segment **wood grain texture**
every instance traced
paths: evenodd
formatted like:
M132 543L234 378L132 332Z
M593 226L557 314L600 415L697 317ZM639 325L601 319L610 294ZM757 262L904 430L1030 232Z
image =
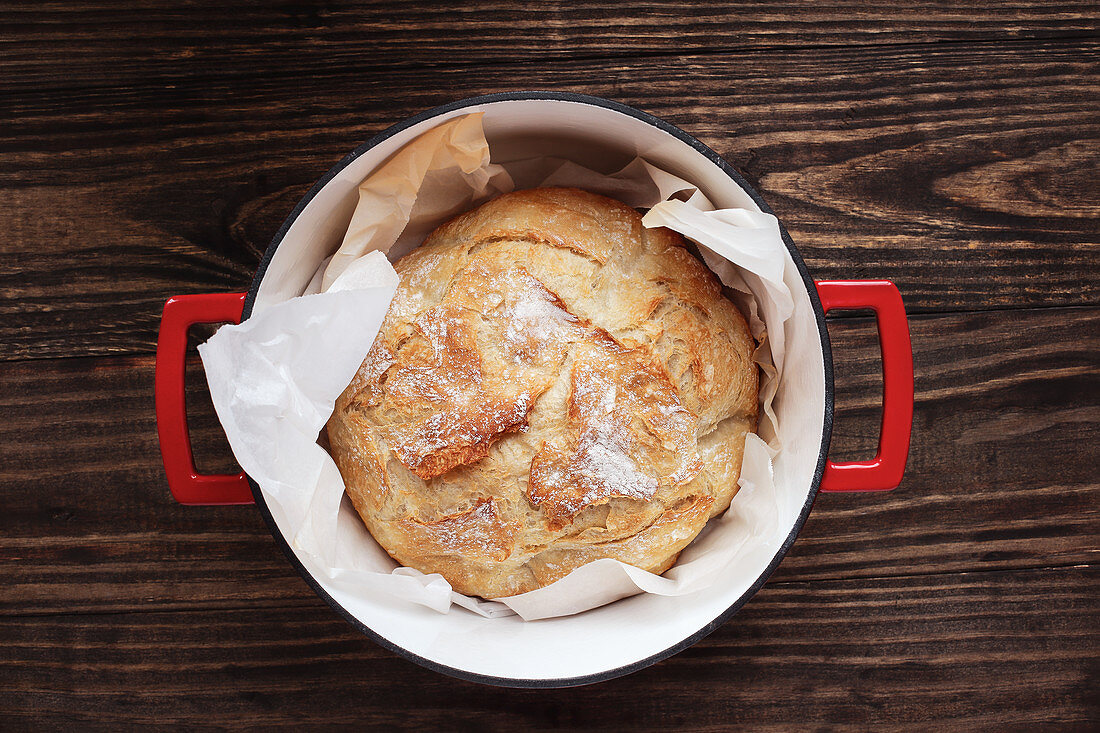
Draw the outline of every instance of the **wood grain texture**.
M978 4L956 0L918 0L902 5L871 5L853 0L839 0L824 5L797 0L715 3L675 0L616 2L609 0L554 0L542 3L368 2L192 4L145 2L140 7L109 1L38 4L6 3L0 10L0 36L9 73L0 78L0 89L64 89L76 86L137 85L155 79L170 83L185 79L233 79L325 73L334 68L354 68L369 72L411 67L467 66L567 59L670 56L772 46L841 46L964 41L1074 38L1100 32L1100 11L1094 3L1076 2L1055 5L1035 0Z
M911 313L1100 303L1097 173L1100 169L1100 44L1091 40L851 49L766 50L660 59L585 60L367 72L349 65L249 80L192 78L169 83L152 75L93 88L29 89L0 97L0 190L8 204L0 209L0 255L0 360L151 352L162 302L172 294L246 289L263 248L296 201L343 154L387 125L441 102L491 91L533 88L570 90L606 96L646 109L698 136L746 174L786 223L816 277L891 278L900 286Z
M787 581L1047 567L1096 562L1100 546L1100 307L924 316L912 321L917 382L913 442L905 480L890 494L821 495L804 530L774 577ZM133 610L137 608L218 608L242 604L259 605L305 599L311 593L279 552L254 507L180 507L170 498L160 467L152 406L152 358L113 358L0 363L0 485L4 486L4 510L0 519L0 576L10 579L0 599L0 614ZM856 460L873 454L878 434L878 346L872 320L852 318L830 326L836 354L837 410L833 457ZM234 467L204 390L201 369L194 363L188 375L196 452L205 471L230 471ZM1051 338L1054 332L1072 333L1073 338Z
M25 4L0 1L0 579L0 729L241 728L799 730L1100 730L1100 226L1100 3L921 1L874 5L853 0L702 3L696 0L500 2L196 2L91 0ZM163 299L176 293L244 290L272 234L305 191L344 154L388 126L435 105L485 92L544 89L598 94L652 112L700 138L742 171L782 218L817 278L892 278L903 291L914 338L916 405L912 450L903 486L888 495L821 495L800 537L771 580L734 618L692 649L621 680L565 691L500 690L445 678L384 651L337 617L292 570L254 507L186 508L171 501L160 466L152 398L153 351ZM833 458L867 457L877 444L881 376L872 321L848 312L830 320L838 383ZM187 394L199 464L210 471L235 469L193 358Z
M424 670L374 645L316 599L292 607L177 613L139 613L0 618L0 689L7 725L16 727L152 725L189 728L359 725L418 730L680 729L717 731L740 725L758 730L829 729L963 729L1030 730L1039 724L1082 730L1100 716L1095 686L1100 668L1100 601L1096 568L1065 569L804 583L769 583L738 615L692 649L626 678L570 690L506 690L455 680Z

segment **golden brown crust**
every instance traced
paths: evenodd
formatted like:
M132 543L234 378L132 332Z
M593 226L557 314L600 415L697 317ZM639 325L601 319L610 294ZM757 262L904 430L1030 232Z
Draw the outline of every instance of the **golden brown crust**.
M394 264L402 280L380 333L353 382L340 397L328 426L332 452L356 509L381 546L402 564L443 575L461 593L499 598L543 586L592 560L608 557L662 573L712 516L725 510L736 490L746 432L756 429L758 376L750 355L754 345L742 316L722 294L720 283L670 230L644 230L637 212L616 201L573 189L537 189L505 195L438 228L419 249Z

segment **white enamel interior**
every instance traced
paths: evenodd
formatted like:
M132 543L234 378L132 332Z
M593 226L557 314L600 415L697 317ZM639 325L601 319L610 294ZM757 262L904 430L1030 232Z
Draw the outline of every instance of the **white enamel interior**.
M520 680L550 680L600 674L658 655L708 626L747 593L752 583L720 584L691 595L674 597L643 594L573 616L525 623L517 617L485 619L456 607L446 616L429 609L379 598L363 603L327 585L306 556L298 557L318 582L347 611L380 636L417 656L467 673ZM362 179L409 140L446 119L473 111L484 111L484 129L496 162L547 154L570 158L591 168L611 172L638 154L664 169L698 185L716 206L758 209L752 198L714 163L682 141L641 120L614 110L580 102L553 100L514 100L487 103L449 112L407 128L360 155L318 192L290 227L263 276L254 307L258 311L301 293L322 259L337 250L357 200L356 189ZM794 333L789 336L787 370L775 404L784 434L800 436L786 443L774 466L785 526L793 527L809 495L824 430L825 384L823 354L817 324L806 288L790 266L788 284L795 297ZM760 577L779 551L779 546L761 548L748 559L759 567L742 577ZM281 528L288 524L276 511L272 517Z

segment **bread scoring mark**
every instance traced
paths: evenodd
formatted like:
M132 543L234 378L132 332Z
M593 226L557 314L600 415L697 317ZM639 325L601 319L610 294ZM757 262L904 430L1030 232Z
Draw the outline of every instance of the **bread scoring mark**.
M600 547L612 554L616 547L644 545L653 542L656 534L667 535L668 531L677 532L676 525L682 523L692 537L709 517L709 509L714 505L714 497L706 495L690 495L668 507L661 506L658 512L646 521L631 527L629 534L589 540L583 544L592 547ZM669 538L663 535L659 542L663 543Z
M445 302L423 313L413 324L416 333L403 344L387 374L384 393L393 402L401 404L422 400L430 403L467 402L470 396L478 392L483 381L481 361L472 329L463 311Z
M410 471L425 480L441 475L458 466L478 461L486 455L494 442L506 433L523 429L535 395L527 390L492 383L483 372L481 357L467 310L445 301L424 313L414 324L421 337L408 340L389 369L384 387L386 402L409 419L379 429L398 458Z
M527 492L529 499L547 515L551 529L558 530L571 523L579 510L618 497L649 501L661 485L680 485L691 480L703 467L695 446L695 419L681 404L675 389L647 349L624 347L602 329L592 329L587 340L574 351L568 408L570 429L564 440L546 442L532 459Z
M481 233L473 244L468 250L468 254L473 255L488 246L500 243L525 242L564 249L568 250L597 264L602 265L606 264L608 260L608 252L597 252L594 248L579 238L571 238L532 229L509 229L507 230L492 230Z
M518 527L514 524L506 521L499 515L494 498L480 498L472 509L467 511L447 516L435 521L425 522L415 519L402 520L398 523L401 529L407 533L425 555L448 555L477 558L499 562L508 558L514 545Z
M647 542L653 534L671 532L675 539L685 539L694 537L708 517L708 511L714 502L714 497L702 495L686 497L683 501L668 509L652 524L631 539L641 543ZM661 543L667 543L669 538L663 537Z
M413 323L414 335L404 341L396 356L386 360L380 350L379 359L386 364L384 385L380 375L374 382L386 398L382 407L396 411L401 418L379 429L400 462L424 481L483 459L501 437L527 428L527 416L537 398L551 383L564 357L567 343L581 333L581 320L567 311L561 299L519 265L497 272L475 262L465 269L461 283L451 288L440 304L422 313Z
M651 572L662 573L676 560L678 552L670 556L653 553L654 549L664 547L682 547L699 532L707 519L714 501L713 497L692 495L664 510L651 522L628 537L602 541L562 544L542 550L527 560L523 565L535 575L541 585L546 585L560 579L584 563L598 558L609 557L633 564ZM649 562L638 562L638 557L650 557Z
M471 316L479 316L484 325L480 347L483 357L505 356L512 366L519 364L523 369L522 375L509 370L508 379L520 376L544 382L550 370L556 371L564 357L568 344L582 337L588 322L570 312L561 298L525 268L508 260L502 262L497 252L472 257L461 273L461 282L453 284L447 295L447 301L469 309Z
M583 508L606 501L613 497L624 497L648 500L656 493L658 482L656 477L645 474L629 454L630 447L617 442L611 434L589 431L582 435L575 449L561 448L552 444L545 444L532 460L528 493L531 499L547 515L552 531L562 529L573 521L573 517Z
M512 359L527 362L547 361L547 357L560 364L566 345L580 336L586 323L568 311L563 301L522 267L514 267L504 275L510 292L515 296L511 298L503 298L498 314L505 324L503 334L505 350Z
M477 462L486 456L495 442L507 434L524 430L527 426L526 418L534 398L524 391L512 401L504 400L494 404L484 402L472 407L435 413L422 421L384 428L380 431L391 444L398 460L420 478L426 480L442 475L459 466Z

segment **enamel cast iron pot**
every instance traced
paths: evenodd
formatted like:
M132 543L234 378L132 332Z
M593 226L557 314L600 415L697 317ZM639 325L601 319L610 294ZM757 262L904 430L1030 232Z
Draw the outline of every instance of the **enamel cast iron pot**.
M532 92L495 94L444 105L392 126L344 158L309 191L282 225L265 254L247 293L178 296L165 303L156 363L156 413L163 460L172 494L182 504L242 504L255 502L280 546L310 586L350 623L383 646L431 669L488 684L521 687L561 687L610 679L646 667L693 644L729 619L766 581L795 540L819 491L871 491L892 489L900 483L907 457L913 405L912 355L907 320L899 291L888 281L813 281L786 230L781 233L796 276L787 276L795 302L785 373L775 402L780 422L799 439L786 442L775 463L775 485L789 511L781 519L786 539L755 554L755 565L739 578L684 596L638 595L573 616L524 623L517 617L485 619L457 608L446 614L381 598L366 603L329 586L288 544L283 529L288 522L268 505L258 485L244 475L201 475L195 471L186 424L183 375L187 328L194 323L235 322L302 293L321 261L338 247L357 200L357 184L405 144L448 119L479 110L496 161L549 154L569 158L593 168L613 171L639 154L657 166L697 185L718 208L771 209L737 172L708 147L681 130L646 113L608 100L575 94ZM833 416L833 367L824 313L833 308L871 308L877 313L884 377L883 419L878 455L871 461L839 464L827 460Z

